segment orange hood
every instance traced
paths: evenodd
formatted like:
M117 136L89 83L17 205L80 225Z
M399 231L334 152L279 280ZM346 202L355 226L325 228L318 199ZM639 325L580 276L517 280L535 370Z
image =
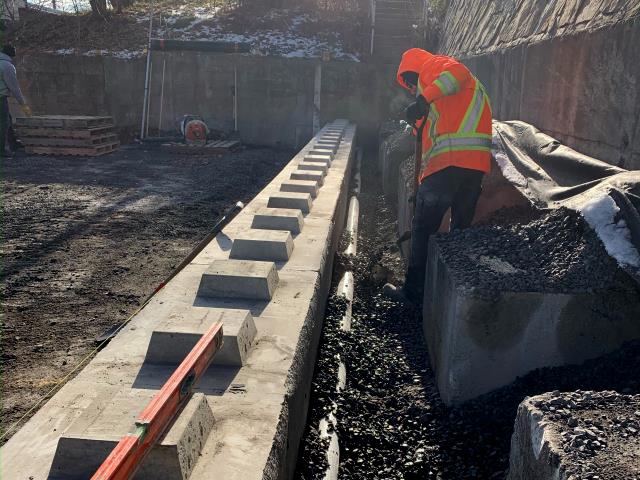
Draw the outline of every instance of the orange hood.
M403 53L401 62L400 63L397 74L397 81L403 88L410 90L409 86L406 84L400 75L406 72L415 72L419 74L424 63L433 57L432 54L424 50L417 48L412 48Z

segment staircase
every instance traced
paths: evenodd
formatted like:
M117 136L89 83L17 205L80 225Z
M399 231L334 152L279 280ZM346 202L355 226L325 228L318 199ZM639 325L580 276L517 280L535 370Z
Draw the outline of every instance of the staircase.
M372 54L373 60L383 63L399 63L402 53L408 49L420 45L420 32L422 28L422 22L423 2L414 0L371 0L371 15L373 27L373 50Z

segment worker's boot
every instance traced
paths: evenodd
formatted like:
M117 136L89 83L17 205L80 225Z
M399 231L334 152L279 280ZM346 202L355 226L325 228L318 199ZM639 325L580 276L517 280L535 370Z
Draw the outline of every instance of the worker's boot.
M390 283L386 283L383 287L382 293L388 298L396 302L415 307L416 303L409 291L404 287L397 287Z

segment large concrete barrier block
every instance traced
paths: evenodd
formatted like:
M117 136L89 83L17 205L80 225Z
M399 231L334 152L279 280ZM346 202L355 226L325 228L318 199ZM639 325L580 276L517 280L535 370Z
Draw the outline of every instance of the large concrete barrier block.
M288 231L280 230L251 229L237 235L234 239L230 254L230 259L249 260L276 261L285 261L289 259L293 250L294 246L291 235Z
M640 457L638 427L640 419L640 395L625 395L612 391L595 392L579 390L565 393L556 391L527 398L519 405L511 442L510 461L508 480L537 480L610 479L614 478L629 479L640 478Z
M145 363L178 365L182 362L207 330L215 323L223 323L223 346L214 357L212 365L243 366L254 342L257 331L254 320L250 312L246 310L201 308L195 307L179 315L174 315L162 322L153 332L150 340L145 359Z
M256 212L252 220L251 228L257 229L278 230L285 230L295 234L300 233L304 225L304 219L300 210L296 209L266 208L262 208Z
M331 151L335 154L337 151L339 147L339 142L335 141L319 140L314 144L313 150L322 149L327 149Z
M59 439L49 474L49 480L84 480L91 477L124 435L134 430L136 417L157 392L149 390L128 390L108 399L97 400L90 406L81 415ZM215 418L204 394L198 393L191 398L161 441L150 452L133 478L141 480L184 480L188 479L200 456L205 443L214 428Z
M271 300L280 280L274 262L236 260L230 259L228 260L215 260L202 275L198 291L198 296L206 297L254 299L259 300Z
M411 163L413 162L413 156L415 149L415 137L411 135L410 131L402 130L388 136L381 144L379 153L380 157L380 166L382 177L382 181L383 191L388 199L395 200L398 193L399 177L401 174L401 164L409 158Z
M441 397L447 405L458 404L513 382L517 377L541 367L577 364L615 350L627 341L640 338L640 304L629 301L628 293L610 289L579 293L521 292L493 292L491 296L483 295L474 287L461 282L465 272L457 272L443 257L437 242L432 237L429 246L423 313L424 333ZM494 268L508 268L498 263Z

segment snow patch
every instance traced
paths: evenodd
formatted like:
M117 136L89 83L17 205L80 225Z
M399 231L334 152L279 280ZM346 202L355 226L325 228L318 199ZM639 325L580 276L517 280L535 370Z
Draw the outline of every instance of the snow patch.
M608 195L604 195L588 202L578 208L587 222L595 231L603 243L609 255L616 259L619 265L636 268L640 268L640 254L634 246L631 240L631 234L624 220L615 221L615 217L620 210L613 199Z

